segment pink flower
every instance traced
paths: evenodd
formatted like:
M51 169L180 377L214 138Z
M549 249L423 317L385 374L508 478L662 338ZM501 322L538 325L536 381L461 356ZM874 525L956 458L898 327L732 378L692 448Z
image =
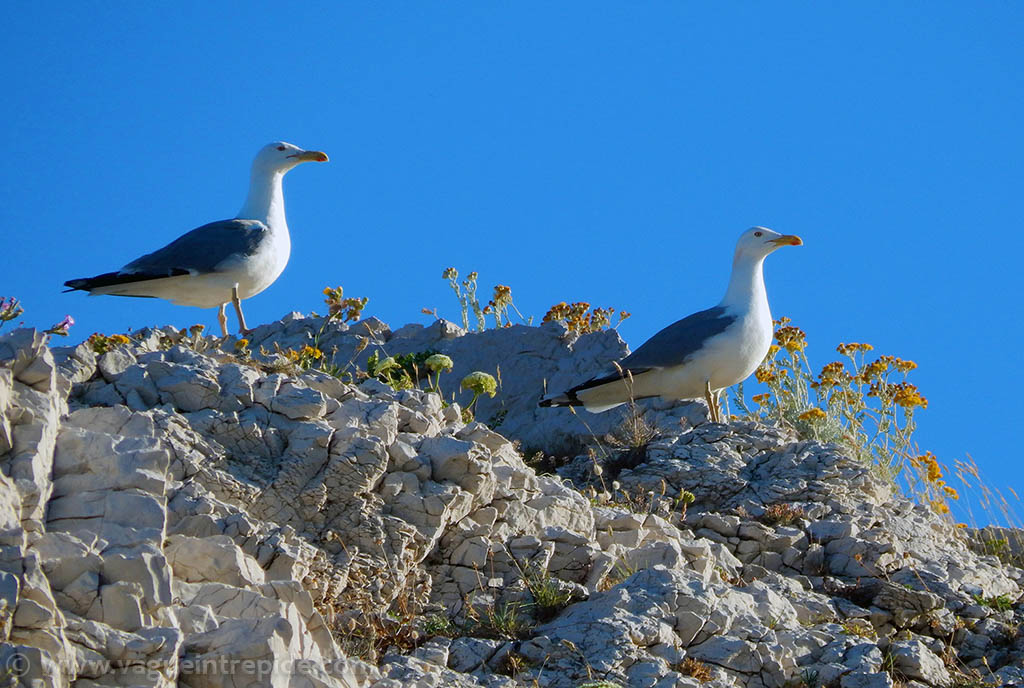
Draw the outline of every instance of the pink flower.
M66 315L64 319L44 332L47 334L51 334L61 336L67 336L70 327L74 325L75 321L71 315Z

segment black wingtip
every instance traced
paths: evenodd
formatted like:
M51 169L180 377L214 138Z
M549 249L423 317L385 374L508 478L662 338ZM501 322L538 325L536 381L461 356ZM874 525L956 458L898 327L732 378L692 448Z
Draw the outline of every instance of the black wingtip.
M576 395L574 389L555 397L542 398L537 405L544 408L553 407L580 406L584 404Z

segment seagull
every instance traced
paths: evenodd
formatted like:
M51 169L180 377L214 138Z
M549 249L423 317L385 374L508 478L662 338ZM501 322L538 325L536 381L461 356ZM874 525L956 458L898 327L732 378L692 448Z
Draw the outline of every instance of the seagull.
M248 332L240 302L261 292L277 279L287 264L291 246L285 215L282 182L284 174L302 162L327 162L328 156L321 151L304 150L292 144L278 141L264 146L257 154L252 164L248 196L236 218L209 223L188 232L164 247L132 261L117 271L66 281L67 291L82 290L94 295L108 295L163 298L176 304L206 308L219 307L218 320L224 337L228 335L226 309L228 301L234 305L242 334Z
M614 368L574 387L562 394L541 399L540 407L583 405L588 411L599 413L636 399L661 397L667 400L706 398L712 422L722 422L717 399L721 390L744 380L756 370L768 352L773 334L772 321L763 278L763 262L768 255L781 247L802 245L802 239L795 235L784 235L756 225L743 233L736 244L731 278L724 297L717 306L690 315L661 330L627 357L614 364Z

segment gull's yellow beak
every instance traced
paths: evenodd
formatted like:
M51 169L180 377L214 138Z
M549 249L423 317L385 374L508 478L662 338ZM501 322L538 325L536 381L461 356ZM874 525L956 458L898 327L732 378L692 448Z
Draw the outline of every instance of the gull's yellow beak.
M318 151L304 151L301 153L294 154L287 157L295 158L300 162L310 161L317 162L325 162L329 160L328 156L324 152Z
M778 246L798 246L803 244L802 239L796 235L784 235L777 238L770 240L770 242Z

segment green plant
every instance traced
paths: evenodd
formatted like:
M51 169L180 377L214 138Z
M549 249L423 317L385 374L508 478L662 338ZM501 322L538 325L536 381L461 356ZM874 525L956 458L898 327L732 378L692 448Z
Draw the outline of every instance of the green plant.
M555 616L571 602L573 595L572 589L563 583L543 567L522 565L507 548L507 554L519 571L523 581L532 598L532 610L534 618L541 622L546 622Z
M430 368L425 364L428 360L436 356L438 352L432 351L381 357L379 351L373 352L367 360L367 377L376 377L396 390L410 389L416 386L420 379Z
M421 624L423 634L427 637L435 637L439 636L448 637L456 637L458 629L448 615L439 613L435 613L423 617Z
M819 688L820 684L820 675L818 671L806 669L801 672L801 685L805 688Z
M474 417L473 410L479 398L484 394L493 398L497 392L497 382L494 376L481 371L475 371L465 376L460 383L460 389L467 390L473 392L473 397L471 401L463 410L463 418L464 422L468 423L472 421Z
M440 377L443 372L450 372L453 368L454 364L452 360L449 356L440 353L436 353L429 356L424 359L424 364L428 370L427 379L430 389L441 396L440 383ZM435 378L431 381L430 374L431 372L435 374Z
M467 610L467 620L470 632L476 636L500 639L515 640L526 638L532 629L532 623L525 604L517 601L511 601L498 604L490 604L469 606Z
M980 594L972 596L975 602L980 605L999 611L1007 611L1012 610L1015 601L1009 596L1005 594L997 596L992 596L987 598Z

